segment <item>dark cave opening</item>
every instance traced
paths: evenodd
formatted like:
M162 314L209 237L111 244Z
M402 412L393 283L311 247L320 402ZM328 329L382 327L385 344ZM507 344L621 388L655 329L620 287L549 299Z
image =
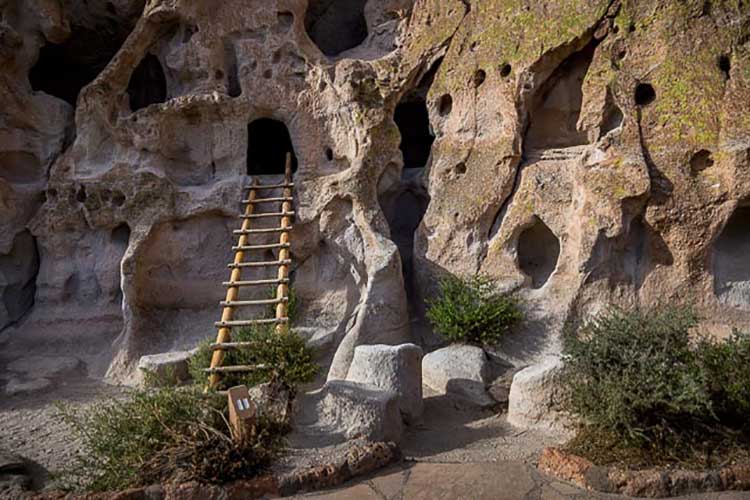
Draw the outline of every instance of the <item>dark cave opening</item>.
M435 138L430 129L429 116L425 99L418 97L413 100L400 102L396 108L394 116L394 120L399 129L401 136L400 148L402 152L405 168L421 168L426 166L430 155L431 148Z
M702 149L695 153L691 158L690 162L690 166L691 174L695 176L714 165L713 154L708 150Z
M131 111L133 112L151 105L165 102L167 98L167 84L165 75L160 62L158 58L152 54L147 54L136 68L131 76L127 89Z
M637 106L646 106L654 102L656 98L656 93L652 85L645 83L641 83L636 86L634 94L634 101Z
M538 289L544 286L556 268L560 252L560 244L559 240L544 222L536 216L533 225L522 232L519 237L517 251L519 267L524 274L531 278L533 288Z
M286 153L292 153L292 171L297 172L297 161L288 129L284 123L270 118L262 118L249 123L248 128L247 169L247 175L283 175L285 171Z
M713 261L714 281L714 288L715 294L722 303L746 309L750 308L750 262L747 257L750 253L750 206L742 206L737 208L730 218L714 245Z
M29 81L34 91L41 91L65 101L74 106L81 89L93 81L107 65L119 50L133 28L143 9L144 2L139 0L129 4L129 8L121 12L109 7L110 4L81 2L75 3L70 7L71 33L67 40L60 44L48 43L40 49L36 63L29 72Z
M583 99L582 85L592 61L598 42L593 38L584 48L565 59L544 82L531 102L529 114L529 122L524 142L526 148L532 150L540 150L552 148L562 148L582 145L588 142L587 133L577 130Z
M311 39L325 55L332 57L361 44L369 36L364 11L367 0L309 0L308 7L305 18L305 25L307 32Z

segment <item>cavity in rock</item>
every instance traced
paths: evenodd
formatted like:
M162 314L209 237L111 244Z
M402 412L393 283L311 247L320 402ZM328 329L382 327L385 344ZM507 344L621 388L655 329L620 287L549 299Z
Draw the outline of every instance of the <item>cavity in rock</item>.
M5 255L0 255L0 330L19 319L33 306L36 289L36 278L39 268L39 256L35 239L27 229L15 236L10 253Z
M750 206L744 206L737 209L730 218L715 244L713 257L714 285L715 294L722 303L744 309L750 309L750 261L748 257L750 253Z
M285 124L279 121L268 118L262 118L249 123L248 128L247 171L247 175L273 175L284 174L287 152L292 153L292 167L293 173L297 168L297 162L289 132Z
M361 44L368 36L367 25L364 10L367 0L309 0L305 20L305 26L309 36L325 55L332 57Z
M526 134L524 144L527 149L538 150L584 145L588 142L587 134L583 131L579 131L577 126L580 115L583 98L582 85L594 55L598 42L593 38L583 49L571 55L558 66L547 80L543 83L531 102L529 117L529 124Z
M558 239L540 218L536 217L533 225L522 232L519 237L517 251L519 267L523 273L531 278L533 288L537 289L542 287L546 283L556 267L560 252L560 244Z
M163 69L157 57L151 54L147 54L132 74L127 90L131 109L134 112L150 105L165 102L167 95L167 84Z

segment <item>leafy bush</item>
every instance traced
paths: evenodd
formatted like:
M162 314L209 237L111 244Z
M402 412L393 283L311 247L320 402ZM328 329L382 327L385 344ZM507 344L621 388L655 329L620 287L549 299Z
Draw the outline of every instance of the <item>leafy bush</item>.
M451 342L467 342L482 345L493 345L498 343L511 327L520 322L523 316L518 302L513 298L499 292L493 282L485 276L477 275L466 280L453 276L444 277L440 282L440 293L437 298L429 302L427 316L435 330Z
M694 452L695 447L717 446L728 433L739 431L750 415L750 339L739 337L723 342L706 339L691 340L690 331L697 323L696 316L688 309L663 308L650 311L629 311L613 310L600 315L566 338L564 380L568 392L567 408L584 422L586 435L610 435L609 442L618 442L620 446L647 449L656 455L684 458Z
M275 379L292 386L312 381L317 373L319 367L313 360L313 353L303 338L293 331L285 332L276 332L274 325L256 325L233 332L232 341L252 343L251 347L226 352L223 365L263 365L264 368L249 372L222 374L220 389L240 385L252 386ZM209 367L213 351L210 346L214 341L213 337L200 344L196 353L190 360L189 365L190 374L196 382L205 385L208 381L208 374L203 370Z
M226 414L226 399L219 396L204 396L198 386L179 388L167 387L134 391L122 400L116 400L83 410L60 406L59 411L62 420L68 424L82 444L73 468L67 473L66 478L71 488L101 491L141 486L172 479L184 481L222 482L243 477L250 477L264 470L282 447L285 424L263 419L258 420L255 433L249 441L241 444L232 440Z

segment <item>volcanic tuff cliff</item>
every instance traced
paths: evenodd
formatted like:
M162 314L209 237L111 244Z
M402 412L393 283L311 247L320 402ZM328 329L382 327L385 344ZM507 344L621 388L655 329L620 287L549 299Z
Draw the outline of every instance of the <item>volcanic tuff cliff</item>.
M741 0L144 0L0 0L0 337L5 352L69 351L86 360L90 374L127 381L142 354L188 347L213 333L241 197L250 173L277 179L285 148L292 147L297 160L293 280L301 306L298 328L328 355L331 378L345 375L355 344L410 340L429 346L438 341L423 322L424 303L441 273L486 273L524 298L532 319L500 349L515 364L527 364L556 349L564 321L612 303L624 304L689 301L697 304L707 331L721 333L750 324L750 17L750 4Z

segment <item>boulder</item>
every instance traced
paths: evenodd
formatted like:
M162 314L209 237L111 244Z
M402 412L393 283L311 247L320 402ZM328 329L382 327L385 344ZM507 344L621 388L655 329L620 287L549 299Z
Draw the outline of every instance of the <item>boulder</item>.
M383 390L395 392L398 398L398 405L401 413L407 422L414 422L420 418L423 410L422 389L422 370L421 366L423 353L421 348L413 344L403 344L398 346L382 345L363 345L355 348L354 357L346 378L347 381L371 385Z
M184 382L190 378L188 370L188 362L193 353L192 351L175 351L150 355L145 355L140 358L138 365L139 370L144 374L149 374L155 376L158 380L168 382Z
M251 399L256 406L258 414L280 423L289 423L291 418L291 412L292 398L289 390L284 384L273 382L267 382L249 388L249 395Z
M520 371L513 377L509 397L508 422L517 427L528 429L533 428L549 429L559 427L563 423L560 411L560 392L559 377L563 365L561 358L554 356L544 358L540 363L528 367Z
M486 388L491 379L492 371L489 359L482 348L468 345L451 345L428 354L424 357L422 365L422 375L424 384L440 394L447 394L455 396L482 407L493 407L496 403L488 394Z
M301 411L298 423L304 433L310 435L321 435L334 439L349 440L357 438L363 438L369 441L389 441L398 442L402 434L402 422L399 406L398 394L392 391L382 390L370 385L340 380L333 380L327 382L320 390L304 396L300 401Z

